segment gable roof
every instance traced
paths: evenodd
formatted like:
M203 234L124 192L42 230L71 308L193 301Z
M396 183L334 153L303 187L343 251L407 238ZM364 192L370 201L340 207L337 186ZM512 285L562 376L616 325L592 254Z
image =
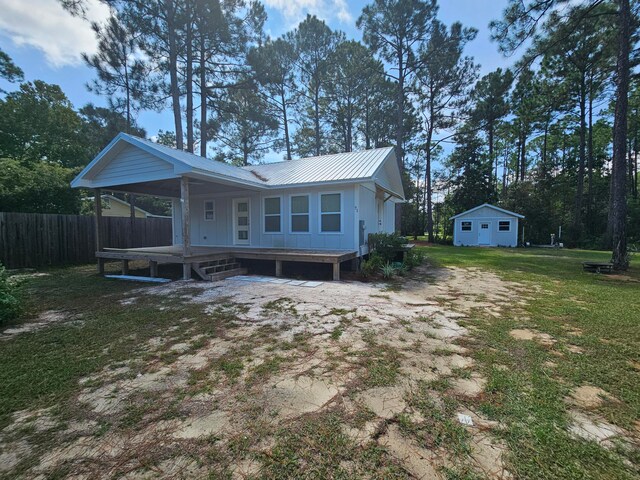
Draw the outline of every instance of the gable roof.
M450 221L457 218L468 214L478 210L485 207L495 210L501 213L516 217L522 219L526 218L522 215L487 203L482 204L466 211L460 213L451 217L450 216Z
M151 141L123 133L120 133L72 182L72 187L92 187L92 179L123 149L123 145L132 145L168 163L173 167L173 171L168 178L176 178L185 174L197 174L212 179L263 189L287 187L316 184L345 183L368 180L381 183L381 187L400 199L404 198L399 170L391 181L385 180L390 174L379 175L385 165L392 160L395 165L395 155L392 147L312 157L266 164L238 167L158 144Z

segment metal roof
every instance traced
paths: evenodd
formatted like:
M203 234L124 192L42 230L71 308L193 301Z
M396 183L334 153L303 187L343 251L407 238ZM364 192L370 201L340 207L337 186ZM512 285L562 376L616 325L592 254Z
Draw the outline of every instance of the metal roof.
M349 182L363 180L369 180L384 184L380 177L384 177L383 166L388 159L395 160L393 147L389 147L352 152L302 158L293 160L242 167L238 167L158 144L152 141L127 134L121 133L72 181L72 187L92 187L91 182L92 176L99 171L101 164L108 162L119 151L116 147L124 142L137 147L174 165L173 177L191 173L220 180L229 183L236 183L259 188L272 188L316 184ZM403 195L398 172L393 181L392 193L401 199Z
M480 209L484 207L487 207L508 215L517 217L522 219L526 218L522 215L502 208L486 203L483 204L475 207L466 211L460 213L449 218L452 220Z
M372 178L380 166L393 151L393 147L374 149L304 158L287 161L242 167L243 170L253 172L269 186L285 186L301 184L355 180Z
M120 134L134 141L130 143L140 142L149 148L160 152L192 168L217 175L221 175L233 178L238 178L246 181L260 184L264 183L254 175L240 168L222 162L209 159L184 151L162 145L146 139L126 134Z

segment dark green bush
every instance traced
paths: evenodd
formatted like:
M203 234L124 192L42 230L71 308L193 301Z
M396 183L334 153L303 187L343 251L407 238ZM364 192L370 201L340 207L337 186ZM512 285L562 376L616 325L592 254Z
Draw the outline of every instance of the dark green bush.
M374 252L383 258L385 264L388 263L394 262L399 251L401 251L408 243L407 239L397 233L376 233L374 234L370 234L368 238L370 252Z
M404 266L409 270L410 270L422 264L425 258L425 256L423 252L414 248L407 252L404 262Z
M0 263L0 325L13 320L17 317L20 312L20 304L17 296L15 284L11 282L4 266Z
M364 277L369 277L373 276L378 273L385 264L384 260L381 256L374 252L370 254L368 259L363 261L361 264L361 272Z

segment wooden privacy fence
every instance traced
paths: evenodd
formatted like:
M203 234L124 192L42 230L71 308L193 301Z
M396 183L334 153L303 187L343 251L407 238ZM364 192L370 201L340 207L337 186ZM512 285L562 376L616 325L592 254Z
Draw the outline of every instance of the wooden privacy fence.
M8 268L31 268L78 263L89 263L95 260L95 217L91 216L23 213L0 213L0 262ZM172 223L170 218L138 218L132 219L124 217L102 217L102 229L103 247L123 248L172 245Z

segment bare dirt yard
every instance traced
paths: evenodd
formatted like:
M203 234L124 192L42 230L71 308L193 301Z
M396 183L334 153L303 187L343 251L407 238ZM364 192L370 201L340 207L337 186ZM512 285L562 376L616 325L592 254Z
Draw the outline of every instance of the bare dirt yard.
M464 266L437 267L431 263L390 284L353 282L324 282L313 288L298 285L252 282L234 278L214 283L180 281L152 287L106 281L84 270L70 269L62 281L38 277L45 292L29 321L0 333L0 347L16 364L14 377L2 376L14 386L0 411L0 476L7 478L408 478L426 479L525 478L513 453L511 419L492 410L498 385L492 375L507 374L514 366L494 361L488 366L483 356L502 347L488 343L479 333L489 323L510 320L511 327L504 336L518 349L527 344L550 351L558 346L555 337L527 325L529 300L543 289L537 285L505 280L487 269ZM594 407L620 400L598 389L569 387L564 403L570 419L565 434L579 442L599 443L604 450L634 443L631 432L591 413ZM562 358L551 353L546 368L551 372ZM528 385L522 385L517 395L528 396ZM85 280L83 288L68 283Z

